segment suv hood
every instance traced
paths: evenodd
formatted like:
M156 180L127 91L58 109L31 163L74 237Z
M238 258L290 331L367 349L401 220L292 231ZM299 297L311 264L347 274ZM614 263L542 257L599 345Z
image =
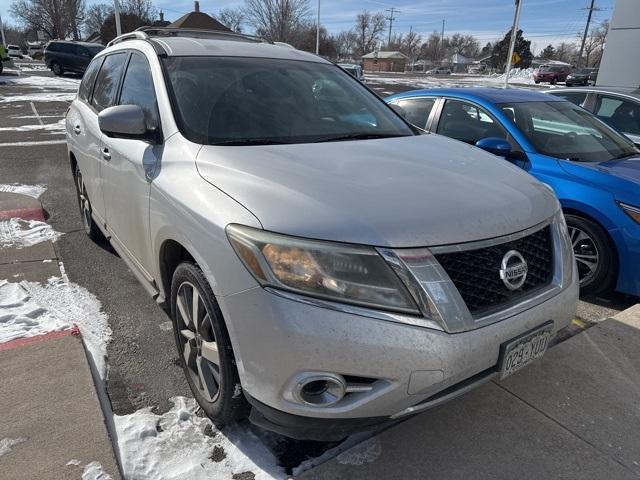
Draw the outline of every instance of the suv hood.
M324 143L263 146L203 146L197 157L197 168L203 178L242 204L256 216L266 230L304 237L380 246L399 247L429 246L472 241L514 233L540 223L555 213L559 206L552 192L528 174L504 160L460 142L436 135L424 135L412 137Z

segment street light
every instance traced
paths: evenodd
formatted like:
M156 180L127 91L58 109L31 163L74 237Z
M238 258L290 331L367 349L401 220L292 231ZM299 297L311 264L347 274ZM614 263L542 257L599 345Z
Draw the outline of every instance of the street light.
M119 5L118 0L114 0L114 13L115 17L116 29L117 36L120 36L122 33L120 18Z
M510 71L512 66L512 60L518 28L521 8L522 3L521 0L515 0L516 10L511 34L510 43L505 74L505 87L508 87L508 83Z

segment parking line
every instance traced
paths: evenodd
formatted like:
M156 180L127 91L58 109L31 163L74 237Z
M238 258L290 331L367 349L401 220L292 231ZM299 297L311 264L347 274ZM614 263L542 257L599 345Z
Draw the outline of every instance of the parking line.
M66 144L66 140L51 140L49 141L32 141L20 142L0 143L0 147L11 147L30 146L47 145L51 145Z
M44 124L39 114L36 109L35 105L34 105L33 101L30 101L31 108L33 112L37 118L41 126L44 126Z

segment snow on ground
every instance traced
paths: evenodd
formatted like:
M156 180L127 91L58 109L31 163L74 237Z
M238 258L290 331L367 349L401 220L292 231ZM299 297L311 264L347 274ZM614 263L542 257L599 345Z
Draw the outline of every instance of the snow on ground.
M45 131L60 132L64 132L65 128L65 120L64 118L55 123L49 124L41 124L25 125L14 127L0 127L0 131L38 131L40 130Z
M0 439L0 457L10 452L14 446L15 446L26 441L26 438L19 438L15 439L9 438Z
M55 93L47 92L45 93L34 93L11 95L4 95L0 96L0 103L27 102L70 102L75 99L76 93L72 92L68 93Z
M81 80L79 78L63 77L54 77L29 75L11 77L11 76L4 77L0 80L0 84L5 84L15 86L35 87L41 89L60 89L64 90L77 91Z
M35 198L39 198L46 190L46 185L41 184L31 185L27 185L16 183L11 184L0 184L0 192L14 193L26 195Z
M47 71L48 69L44 63L17 63L17 62L13 64L21 71L24 72L38 72Z
M152 413L150 408L144 408L130 415L114 416L119 457L125 477L129 480L147 480L152 479L175 480L184 479L197 480L230 478L235 474L245 473L247 478L263 479L286 478L284 471L278 466L275 458L258 438L246 429L235 427L221 431L217 430L209 419L198 415L198 406L193 398L175 397L170 400L175 404L172 409L160 416Z
M79 285L54 277L45 285L33 282L10 283L6 280L0 280L0 343L23 337L31 337L54 331L60 331L71 328L75 325L79 327L83 340L100 376L104 378L106 371L106 346L111 336L111 331L106 314L101 311L101 305L95 296Z
M56 241L62 234L56 231L48 224L42 221L32 220L28 221L16 218L12 218L7 220L0 220L0 249L10 247L14 247L19 248L31 246L47 240Z

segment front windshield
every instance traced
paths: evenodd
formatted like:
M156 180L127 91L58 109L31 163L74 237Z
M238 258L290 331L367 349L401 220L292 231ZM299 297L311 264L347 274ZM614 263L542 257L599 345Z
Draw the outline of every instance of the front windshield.
M535 148L541 153L557 158L578 161L600 162L618 158L622 158L638 153L632 142L616 132L585 110L567 101L553 101L549 102L528 102L504 104L499 105L508 118L512 119Z
M163 60L170 81L176 114L182 133L193 142L214 145L233 145L318 142L403 136L413 135L411 128L377 97L335 65L321 63L275 59L228 57L168 57Z

